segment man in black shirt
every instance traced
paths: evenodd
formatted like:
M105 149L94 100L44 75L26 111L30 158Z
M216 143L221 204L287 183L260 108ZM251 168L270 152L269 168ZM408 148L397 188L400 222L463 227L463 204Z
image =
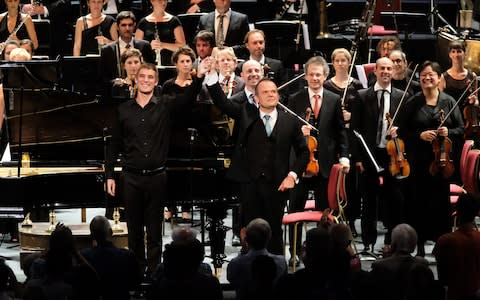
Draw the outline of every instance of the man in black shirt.
M146 274L151 273L160 261L162 249L162 222L166 196L166 183L165 164L167 157L171 132L172 115L184 109L195 97L201 86L201 80L195 78L183 97L170 97L166 95L159 97L153 95L155 87L158 83L158 73L155 66L150 64L142 64L138 71L136 80L138 88L138 93L135 99L121 104L118 108L116 125L114 126L110 152L107 161L107 191L111 196L116 196L116 182L113 175L113 168L119 153L123 155L122 171L119 178L119 187L118 192L124 200L126 207L126 215L128 231L129 248L134 252L142 272L147 268ZM147 259L145 259L144 226L146 227L147 237ZM203 64L200 64L198 74L201 74Z

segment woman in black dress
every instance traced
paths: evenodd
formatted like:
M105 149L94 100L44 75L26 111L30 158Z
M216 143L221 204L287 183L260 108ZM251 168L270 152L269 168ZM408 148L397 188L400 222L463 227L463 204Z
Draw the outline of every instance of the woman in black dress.
M15 40L19 41L26 38L30 39L33 43L35 49L38 48L38 41L36 33L32 19L30 15L21 13L19 6L19 0L5 0L7 11L0 14L0 42L4 42L8 40Z
M177 76L166 81L163 85L161 94L178 95L185 93L186 89L192 84L192 67L196 57L194 51L187 46L182 46L172 54L172 61L176 68ZM179 153L188 152L188 150L179 148L189 144L187 140L190 135L187 129L192 121L191 113L185 111L182 115L178 114L175 118L170 147L170 153ZM188 221L191 219L191 205L182 205L182 221ZM165 214L165 220L167 221L171 218L172 214L175 210L175 207L169 207Z
M441 71L439 64L435 62L425 61L420 68L420 83L422 91L409 99L400 117L399 135L405 138L406 152L411 154L409 158L411 169L412 198L407 210L411 214L409 222L416 230L418 234L418 242L417 255L425 256L424 242L428 240L436 240L440 235L450 231L451 225L451 211L449 197L449 179L444 176L442 169L436 174L430 173L430 165L437 159L432 149L432 142L437 139L441 140L447 136L453 144L463 142L463 120L459 109L455 105L455 100L447 94L440 91L439 86ZM453 108L454 110L440 127L440 119L443 114L447 115ZM451 153L449 159L453 159Z
M186 44L183 28L180 21L177 17L166 12L167 0L150 0L153 8L152 13L143 18L139 21L137 29L135 33L135 39L139 40L143 39L151 43L152 48L156 54L160 51L161 65L171 65L172 63L171 59L172 53L182 46Z
M90 13L77 19L75 30L75 37L73 51L73 56L83 56L89 54L99 54L101 47L117 39L118 35L116 23L112 17L102 13L103 5L103 0L87 0L87 3Z
M359 80L349 76L349 69L352 58L350 52L344 48L337 48L332 52L331 59L335 72L334 76L324 82L323 87L343 97L345 89L346 87L347 89L343 103L343 116L346 123L350 123L352 106L358 95L358 90L362 89L363 85ZM348 204L346 210L346 216L353 235L357 235L354 223L356 219L360 216L360 204L359 193L357 183L357 172L353 167L346 176L346 184ZM352 145L356 138L355 137L350 129L347 130L350 145ZM353 154L350 148L351 155Z

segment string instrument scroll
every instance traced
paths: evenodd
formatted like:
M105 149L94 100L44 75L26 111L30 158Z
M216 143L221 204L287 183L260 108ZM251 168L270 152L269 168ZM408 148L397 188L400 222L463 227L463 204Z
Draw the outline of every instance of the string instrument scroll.
M474 104L468 102L468 98L476 94L480 88L475 89L467 98L467 103L463 110L463 115L465 120L465 124L464 133L465 139L469 139L480 140L480 108L478 105Z
M447 137L441 136L437 134L437 136L432 142L432 148L435 158L430 165L429 171L432 176L442 175L446 179L450 178L455 170L453 162L449 156L452 146L451 140ZM446 119L444 110L442 108L440 111L440 125L437 130L441 127Z
M309 151L309 161L307 165L306 170L302 176L308 178L314 176L318 175L319 169L319 165L318 161L315 157L315 152L317 151L318 143L317 139L313 136L310 135L306 136L306 140ZM307 108L306 111L306 115L305 120L309 121L311 116L312 112L311 108Z

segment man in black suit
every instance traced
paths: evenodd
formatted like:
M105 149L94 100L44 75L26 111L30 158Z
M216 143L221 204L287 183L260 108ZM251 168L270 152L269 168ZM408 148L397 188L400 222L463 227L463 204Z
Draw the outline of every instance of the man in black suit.
M372 250L377 238L377 213L379 201L383 201L385 214L384 225L389 229L385 237L385 251L389 251L390 246L391 230L403 220L403 197L399 180L391 176L388 170L390 158L386 150L387 136L396 136L396 127L392 126L389 133L387 132L388 126L386 118L386 113L393 117L398 107L403 94L401 90L394 88L391 83L393 68L393 63L387 56L377 60L375 69L376 83L371 87L359 91L359 99L355 103L352 109L352 127L361 134L380 167L387 171L381 174L384 180L382 185L380 184L379 175L365 151L359 151L358 160L356 166L362 174L360 182L360 188L362 195L362 210L361 217L362 239L366 251Z
M207 30L214 33L215 37L216 46L234 46L243 44L243 41L245 36L249 30L249 24L247 15L231 10L230 5L232 0L214 0L215 7L215 11L202 16L199 21L198 27L198 31L203 30Z
M211 71L205 80L214 103L221 109L235 119L236 125L240 127L227 178L240 183L240 200L244 226L254 219L259 217L265 219L270 225L272 229L272 237L267 248L273 254L283 254L283 247L281 222L288 195L287 191L294 187L298 178L304 171L308 160L308 150L302 134L299 122L292 116L276 108L279 98L278 90L274 82L268 79L261 79L256 87L254 99L259 103L259 109L252 105L240 104L227 99L218 82L218 74ZM293 147L295 154L295 160L290 160L290 152Z
M248 55L247 59L254 60L258 61L264 69L264 76L271 78L277 85L281 85L287 81L287 74L285 69L281 61L279 60L267 57L264 55L265 49L265 35L263 31L256 29L252 29L246 34L244 42L245 46L248 51ZM239 64L236 71L237 75L241 72L242 68L242 64Z
M155 60L152 49L149 43L143 40L135 40L133 37L133 33L135 29L136 21L135 15L130 11L122 11L117 16L116 21L119 32L119 39L116 41L102 47L101 51L100 68L102 75L103 82L109 86L111 80L122 77L122 67L120 64L120 58L122 53L129 48L137 48L142 54L144 62L153 63Z
M302 211L308 196L308 191L313 190L315 194L315 201L316 209L322 210L328 207L327 200L327 193L328 179L332 165L339 161L344 167L344 171L348 173L349 165L349 157L347 136L342 113L341 104L339 96L323 88L323 83L327 78L329 71L328 63L321 57L317 56L311 58L306 62L305 69L305 76L308 85L308 89L301 90L290 97L288 103L289 108L300 116L305 117L307 109L312 112L310 119L312 125L320 131L315 134L318 143L317 150L317 158L320 169L318 175L314 176L301 178L292 195L290 206L290 212ZM302 131L305 136L309 136L311 132L310 128L304 124ZM292 232L290 241L294 241ZM301 225L299 227L300 232L301 234ZM300 243L297 247L299 250Z

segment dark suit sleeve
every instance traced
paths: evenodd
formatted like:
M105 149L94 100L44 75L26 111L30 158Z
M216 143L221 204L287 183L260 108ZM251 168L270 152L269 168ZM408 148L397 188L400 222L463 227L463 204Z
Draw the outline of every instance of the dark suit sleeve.
M357 93L357 99L354 101L352 101L351 112L351 122L350 122L352 130L359 132L361 127L361 119L363 115L363 109L361 93L363 95L365 94L365 90ZM352 154L352 157L356 159L354 163L363 161L361 143L359 139L354 135L354 138L350 146L350 150Z
M144 61L150 63L155 64L155 59L154 52L151 47L150 43L149 43L145 41L145 43L142 43L142 47L140 50L142 54L143 58Z
M230 101L227 98L225 94L218 83L214 84L216 85L211 86L207 86L210 95L215 105L219 107L222 111L231 117L235 119L240 118L241 112L243 105L236 102Z
M347 131L345 127L345 124L341 107L341 103L339 97L336 102L335 113L335 124L337 135L337 145L338 149L337 150L340 157L347 157L348 159L349 153L349 147L348 142Z

